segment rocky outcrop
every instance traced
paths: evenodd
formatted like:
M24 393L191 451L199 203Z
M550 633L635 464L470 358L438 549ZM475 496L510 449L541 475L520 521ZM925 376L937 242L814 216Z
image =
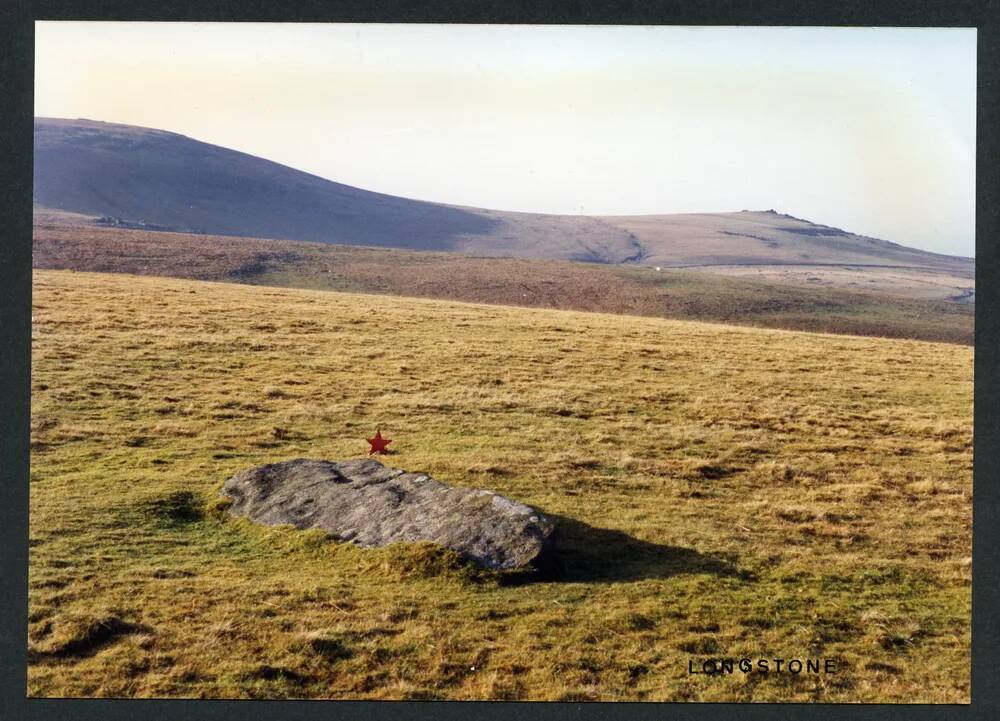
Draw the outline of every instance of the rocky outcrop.
M515 569L530 563L547 547L553 528L553 522L532 508L486 490L451 486L425 475L391 468L371 459L336 462L298 459L244 470L226 481L221 493L233 501L228 513L267 525L290 524L300 528L321 528L339 539L365 547L379 547L398 542L428 541L438 543L489 569Z

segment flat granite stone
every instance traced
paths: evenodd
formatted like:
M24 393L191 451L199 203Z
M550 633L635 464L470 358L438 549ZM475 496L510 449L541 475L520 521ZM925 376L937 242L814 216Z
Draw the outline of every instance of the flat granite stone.
M365 547L379 547L398 542L430 541L442 545L490 569L515 569L526 565L546 549L555 524L536 510L486 490L451 486L425 475L387 467L372 459L339 461L296 459L241 471L226 481L221 493L233 501L228 513L266 525L290 524L300 529L320 528L340 539Z

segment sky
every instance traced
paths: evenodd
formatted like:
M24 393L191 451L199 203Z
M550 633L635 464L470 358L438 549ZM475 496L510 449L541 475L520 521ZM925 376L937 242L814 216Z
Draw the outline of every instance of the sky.
M807 220L942 253L974 256L976 30L957 28L802 28L63 22L36 22L35 115L48 117L85 118L157 128L260 156L334 181L404 197L495 209L552 213L619 215L776 209Z

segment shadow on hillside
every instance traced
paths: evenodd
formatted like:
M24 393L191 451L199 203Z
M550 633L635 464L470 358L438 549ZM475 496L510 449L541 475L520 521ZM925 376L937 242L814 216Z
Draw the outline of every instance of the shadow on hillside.
M582 583L608 583L667 578L687 574L706 574L737 578L744 581L754 581L753 575L736 567L727 560L702 554L689 548L652 543L638 539L620 531L594 527L569 517L549 515L556 524L552 548L535 561L536 571L529 575L509 579L514 584L537 582Z

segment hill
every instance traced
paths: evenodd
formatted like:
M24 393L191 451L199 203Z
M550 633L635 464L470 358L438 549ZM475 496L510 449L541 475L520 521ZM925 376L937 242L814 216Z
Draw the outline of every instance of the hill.
M291 241L184 234L122 228L95 227L57 213L37 213L34 231L33 264L35 268L127 273L279 286L389 294L500 304L593 311L828 332L973 343L974 315L972 305L829 287L794 287L683 270L514 258L484 258L454 253L381 249Z
M390 196L337 183L247 154L204 143L171 132L85 120L36 118L34 196L38 206L105 218L106 223L178 231L438 251L455 251L482 256L508 256L656 266L697 266L705 268L809 268L805 278L774 272L777 279L804 282L852 283L836 273L825 276L831 267L849 266L852 272L865 268L904 269L931 277L928 283L972 287L973 260L935 254L817 224L773 211L639 216L595 216L530 214L461 207Z
M733 701L968 703L970 695L973 350L952 345L740 328L680 321L119 275L35 271L33 315L28 694L32 696ZM512 578L473 574L451 557L417 545L365 551L318 535L225 519L212 508L223 480L242 468L295 457L339 459L362 456L375 426L394 439L389 463L459 485L488 488L541 509L559 524L560 564L549 577ZM687 662L719 657L835 659L834 674L691 675Z

